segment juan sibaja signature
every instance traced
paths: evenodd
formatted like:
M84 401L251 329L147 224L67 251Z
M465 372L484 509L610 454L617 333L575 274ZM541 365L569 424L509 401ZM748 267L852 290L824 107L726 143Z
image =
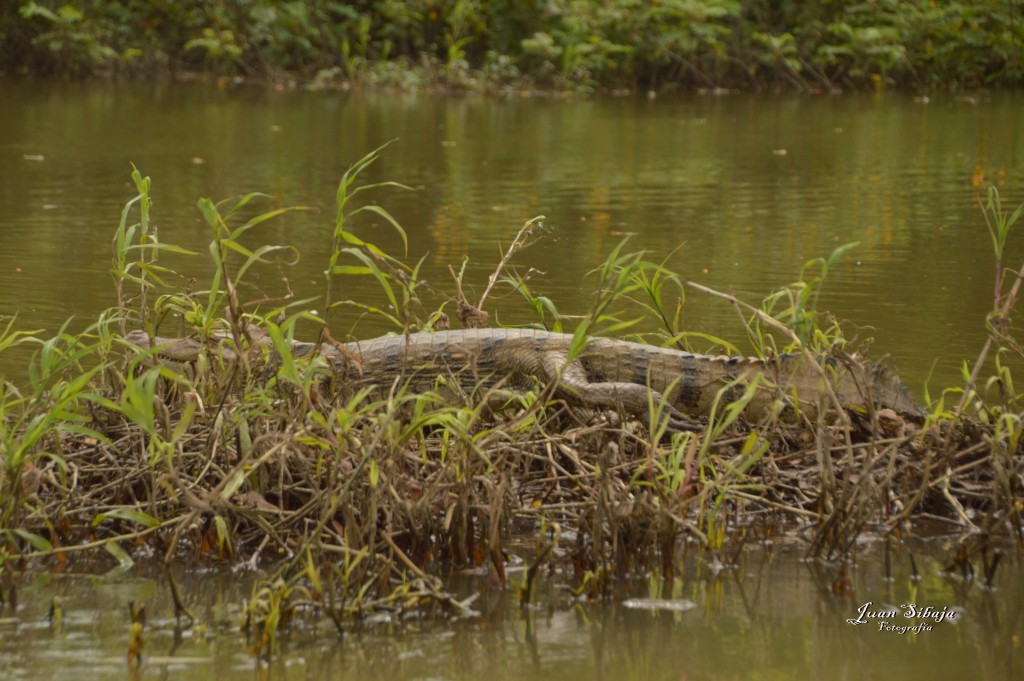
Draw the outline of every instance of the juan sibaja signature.
M847 619L847 623L855 625L868 624L873 622L877 623L879 631L890 631L901 634L909 632L919 633L932 630L931 622L938 624L947 621L953 623L961 613L961 609L951 606L936 608L930 606L922 607L912 603L902 605L897 608L892 606L882 607L872 610L873 602L869 601L859 607L856 618ZM897 623L900 619L905 620L922 620L913 625Z

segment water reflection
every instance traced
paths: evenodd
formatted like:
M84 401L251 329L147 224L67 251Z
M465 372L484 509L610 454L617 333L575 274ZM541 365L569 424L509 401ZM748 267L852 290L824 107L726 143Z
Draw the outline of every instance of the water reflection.
M796 278L803 263L854 240L862 246L831 272L823 304L841 317L869 327L879 355L890 353L917 392L933 368L936 383L955 382L961 358L977 353L991 299L992 264L988 239L976 202L979 186L994 181L1012 203L1024 199L1014 181L1024 161L1024 117L1015 94L991 94L976 101L937 97L927 105L896 95L772 99L752 96L562 100L316 93L174 84L82 83L0 81L0 178L0 314L19 314L22 327L56 329L70 314L84 320L111 303L109 240L129 191L130 162L154 178L155 219L163 239L205 252L207 233L194 207L197 197L225 198L256 190L274 194L274 205L315 205L321 212L293 215L260 229L253 239L298 245L304 259L288 276L298 296L318 293L327 251L335 186L346 166L373 147L397 138L372 173L372 179L395 179L418 189L379 196L409 230L411 256L427 255L423 275L446 286L449 266L470 257L469 280L481 288L499 253L525 219L544 213L556 237L523 256L522 265L547 273L533 284L571 314L586 310L589 273L625 235L687 277L718 288L731 288L752 301ZM743 337L730 309L691 294L687 303L687 325L719 336ZM503 301L502 319L519 322L530 316L516 296ZM399 249L398 238L380 226L362 228L389 249ZM280 292L279 272L270 267L253 283ZM175 263L186 276L209 273L204 262ZM334 322L346 332L355 320L347 309ZM384 324L363 322L359 334L379 333ZM347 283L346 293L365 296L370 289ZM1010 263L1024 251L1013 245Z
M747 550L738 569L715 573L697 556L689 557L683 578L670 585L639 580L621 583L615 603L576 603L561 576L541 580L535 606L522 610L511 595L496 590L483 579L455 580L455 586L468 594L480 590L479 617L452 622L433 619L380 620L350 629L340 638L326 619L302 618L280 638L282 655L269 664L255 662L239 629L239 606L252 576L221 571L183 574L180 579L186 603L203 625L176 631L171 598L160 577L40 576L22 587L17 622L2 620L0 662L10 679L68 678L74 673L90 679L121 679L127 677L128 602L145 603L148 615L146 661L138 678L244 679L356 678L361 679L685 679L689 681L754 678L876 679L881 678L975 678L995 681L1020 677L1024 603L1024 584L1015 568L998 575L994 592L943 577L937 560L917 558L924 579L912 583L907 553L897 554L894 581L885 582L874 551L852 572L853 592L841 598L828 592L835 569L802 562L797 552L784 548ZM911 603L938 610L956 607L957 621L891 619L894 626L919 625L918 632L897 633L875 618L859 626L848 623L867 602L873 613ZM697 607L675 610L634 608L623 601L629 595L689 601ZM46 621L46 606L54 594L64 598L66 614L63 632L54 633Z

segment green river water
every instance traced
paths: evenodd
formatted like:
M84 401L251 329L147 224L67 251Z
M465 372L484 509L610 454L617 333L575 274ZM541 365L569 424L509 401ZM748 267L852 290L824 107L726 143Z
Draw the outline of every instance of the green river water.
M992 304L993 255L977 198L989 181L1000 187L1007 205L1023 201L1024 101L1016 95L994 94L965 99L937 96L927 104L899 94L811 98L721 97L588 99L437 97L396 94L368 95L167 84L59 84L0 81L0 315L19 314L18 328L55 330L71 315L83 321L113 303L110 241L124 203L134 195L129 176L132 162L154 180L154 218L161 240L204 252L210 236L195 207L197 198L229 199L254 190L271 194L265 208L305 204L318 210L285 217L252 234L252 243L294 244L301 252L301 263L285 272L298 297L319 294L329 246L337 182L348 165L378 145L396 139L367 177L404 183L416 191L381 191L376 197L407 228L410 259L423 257L423 277L451 290L448 268L470 258L467 279L479 295L505 246L526 219L543 214L553 237L518 257L519 268L541 270L530 283L568 314L587 311L594 283L584 278L624 237L689 280L736 293L752 304L798 277L803 263L852 241L861 244L830 272L821 305L876 339L872 355L889 356L917 395L931 374L933 387L955 384L962 359L976 357L984 337L984 319ZM730 306L690 292L685 309L686 328L721 336L748 350ZM525 305L510 295L496 300L501 321L530 321ZM366 226L362 234L400 253L400 243L389 228ZM332 318L336 337L353 331L354 313L346 309ZM210 276L204 259L174 264L184 275ZM260 271L253 282L279 293L280 271ZM1024 250L1011 239L1006 266L1017 268ZM387 330L371 320L354 328L361 337ZM365 289L347 280L345 293L356 300Z
M806 98L731 96L497 99L396 94L356 94L171 83L63 83L0 79L0 316L17 315L17 328L56 331L69 316L75 329L113 303L110 242L124 203L132 197L131 163L153 178L154 218L161 240L204 252L209 235L194 205L202 195L218 200L257 190L272 195L262 206L312 206L260 227L252 242L296 245L302 256L296 267L266 266L254 272L249 297L280 294L284 274L298 298L318 294L327 257L336 184L347 166L368 151L395 138L367 177L409 184L415 191L385 190L375 196L408 230L410 258L424 257L422 277L451 289L449 269L468 257L467 280L479 295L501 251L525 220L543 214L552 237L517 258L520 270L537 269L530 284L568 314L587 311L594 280L586 276L625 236L683 277L757 302L773 289L796 279L804 262L855 240L860 245L831 270L820 305L875 339L872 356L889 356L915 394L957 384L963 360L973 360L984 341L994 271L991 242L976 200L987 183L996 183L1009 207L1024 200L1024 97L1002 93L920 100L893 94ZM292 631L279 660L264 668L251 659L231 608L249 591L251 573L185 574L181 582L208 629L187 629L176 643L164 581L145 573L28 575L21 580L19 612L0 611L0 677L15 679L124 679L128 600L147 602L150 621L143 678L160 679L640 679L1023 679L1024 581L1015 560L1001 572L994 592L962 587L939 575L940 560L919 558L923 581L912 584L904 553L890 583L870 559L855 571L855 592L848 598L832 597L796 547L751 547L737 570L713 576L697 556L670 594L653 593L646 581L626 586L617 604L575 604L552 577L538 609L525 611L482 579L466 578L465 590L482 592L476 619L453 622L376 623L340 638L328 627ZM960 608L958 617L914 634L846 623L866 603ZM731 307L690 290L683 310L687 329L724 337L749 350ZM343 308L330 318L335 335L376 335L388 327ZM626 608L625 597L683 598L695 606L685 611ZM500 322L529 322L530 314L515 296L502 294L493 299ZM30 356L18 351L0 356L0 373L19 381ZM396 252L401 244L390 229L366 223L359 232ZM208 264L200 258L168 260L183 276L209 278ZM54 594L68 604L63 630L52 631L44 616ZM373 294L373 286L345 281L344 295L357 300ZM1024 249L1011 236L1006 266L1018 268ZM945 558L951 548L938 539L920 551Z
M786 541L773 545L754 544L740 556L737 567L717 574L695 555L685 561L686 571L672 586L642 579L619 585L615 602L579 603L566 588L567 580L558 574L540 580L535 606L521 610L513 591L501 592L486 577L469 575L448 580L463 595L477 592L476 617L455 621L374 619L340 636L328 621L312 627L299 622L281 637L278 656L271 664L257 663L240 628L240 603L250 592L252 572L211 571L179 575L185 604L203 625L175 627L172 602L164 578L139 567L129 573L39 575L22 586L18 622L0 620L0 665L7 679L186 679L190 681L250 679L488 680L548 679L561 681L798 679L872 681L884 679L1008 681L1021 678L1024 623L1024 583L1017 569L1000 572L992 592L939 575L941 564L916 553L922 580L912 581L908 552L894 556L893 582L883 580L878 552L866 546L864 563L852 570L853 593L842 598L828 593L835 570L801 561L799 543ZM146 604L148 619L144 666L134 678L127 670L128 601ZM65 612L62 628L55 631L45 616L53 595L62 596ZM906 605L954 616L908 619ZM944 541L913 547L926 553L951 549ZM515 584L521 579L521 563L514 559L508 573ZM891 609L897 616L871 617Z

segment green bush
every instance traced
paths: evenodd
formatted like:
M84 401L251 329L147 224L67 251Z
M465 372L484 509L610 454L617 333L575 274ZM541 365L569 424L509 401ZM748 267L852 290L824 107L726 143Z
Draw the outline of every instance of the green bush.
M413 83L430 80L457 87L503 84L574 88L687 86L819 89L893 86L957 88L1021 83L1024 19L1014 0L945 1L937 0L834 0L818 3L766 0L400 0L341 2L322 0L76 0L18 0L0 7L0 70L48 74L144 73L168 69L263 77L284 74L328 84L334 80ZM406 72L412 67L419 75L411 80Z

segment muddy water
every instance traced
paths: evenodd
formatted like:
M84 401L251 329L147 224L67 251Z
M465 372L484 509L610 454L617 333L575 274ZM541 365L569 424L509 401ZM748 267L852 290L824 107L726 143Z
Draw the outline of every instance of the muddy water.
M129 679L125 658L128 645L127 602L145 603L148 621L141 679L389 679L662 679L676 681L791 678L836 679L1019 679L1024 671L1020 638L1024 635L1024 582L1009 570L998 574L993 592L942 575L940 562L916 555L922 579L913 582L907 550L894 557L894 581L884 581L874 550L865 551L871 560L852 570L853 593L840 597L828 593L836 569L801 561L796 545L772 547L750 547L736 568L716 573L702 557L690 556L683 577L671 586L643 578L620 584L614 603L579 602L568 590L568 580L558 574L540 580L535 606L521 610L514 596L500 591L487 578L467 576L451 580L460 595L479 594L476 617L450 622L429 618L373 618L339 636L329 621L304 616L281 637L279 655L269 664L255 662L240 626L240 603L249 593L250 573L180 573L185 601L201 625L175 627L172 604L162 579L143 568L119 575L52 574L24 580L16 619L0 622L0 663L5 679ZM64 600L64 626L57 630L46 621L47 607L55 594ZM909 604L934 611L928 618L906 618ZM948 547L938 542L923 550L942 554Z
M246 291L251 298L293 290L297 299L320 292L338 179L351 161L397 137L367 179L400 181L414 189L377 194L408 231L410 256L423 259L422 276L450 289L448 267L468 258L467 280L479 295L499 255L524 220L543 214L552 237L519 258L520 271L535 268L530 284L569 315L587 310L594 279L585 277L624 237L688 279L736 293L751 303L797 277L804 262L855 240L861 245L831 269L820 304L875 339L874 354L889 354L917 395L930 374L933 388L956 382L960 362L979 350L992 297L992 252L976 199L983 185L994 181L1011 205L1024 199L1024 99L1008 93L922 101L891 94L831 98L679 97L572 100L338 94L173 84L62 84L0 80L0 315L18 315L17 328L56 331L69 316L75 329L113 302L110 241L124 203L135 194L128 181L132 162L153 179L154 217L162 240L204 252L209 235L194 205L201 195L223 200L254 190L274 195L260 205L314 207L259 227L250 242L294 244L302 254L298 265L257 268ZM799 550L750 550L739 568L713 576L704 560L690 557L686 576L666 593L639 579L609 604L575 604L558 576L541 584L541 607L524 611L484 579L462 583L464 593L480 592L478 618L456 622L371 623L340 638L325 622L305 623L289 633L276 662L258 668L238 628L239 604L252 585L253 574L182 574L183 591L205 627L175 632L167 588L141 568L122 575L39 573L19 576L19 609L0 613L0 677L17 679L126 678L127 601L146 602L150 620L142 679L413 679L724 679L757 678L875 679L1020 678L1024 587L1017 567L1000 573L996 592L961 588L939 574L940 561L919 558L923 581L912 583L905 553L892 583L883 580L877 557L854 571L854 593L846 599L828 595L829 575L799 560ZM962 617L914 634L846 623L864 603L962 608ZM686 328L729 338L745 348L731 309L690 291L684 307ZM335 334L376 335L387 326L343 308L332 317ZM204 259L170 259L172 288L210 275ZM502 322L531 319L515 295L491 297ZM396 252L401 243L387 227L369 222L359 233ZM25 373L26 350L0 355L0 373L15 378ZM64 598L66 615L59 633L45 619L54 595ZM667 598L672 609L626 608L627 598ZM374 292L370 285L345 281L343 295L363 301ZM1016 268L1024 250L1011 239L1007 261Z
M267 224L252 234L251 243L293 243L302 253L298 266L256 271L250 297L283 292L282 273L297 296L319 295L326 261L336 185L345 168L371 148L396 139L367 178L402 181L415 191L381 191L376 196L408 229L410 258L425 257L421 274L430 281L451 290L449 267L469 258L467 281L479 296L500 252L525 219L544 214L552 237L518 259L520 271L537 270L530 283L568 314L587 311L594 280L584 278L628 234L631 249L645 249L687 279L735 292L751 303L798 277L803 263L853 241L861 245L830 271L821 305L859 328L859 338L875 338L874 355L889 355L918 395L930 374L933 388L957 383L960 362L978 353L992 299L993 257L977 198L986 183L999 185L1009 205L1024 200L1024 99L1014 94L985 94L970 98L935 96L928 102L894 94L814 98L707 96L573 100L342 94L174 84L64 84L3 80L0 88L0 315L18 314L20 328L55 330L72 314L80 324L114 302L110 274L110 239L125 201L133 195L129 179L132 162L154 179L154 217L162 240L205 252L209 234L195 207L196 198L228 199L255 190L274 195L261 206L306 205L316 209ZM727 338L748 349L731 308L691 291L683 311L686 328ZM376 334L387 326L345 308L331 318L337 333ZM491 298L503 322L532 319L518 295ZM198 259L167 262L184 275L167 283L181 287L190 275L209 281L209 265ZM363 223L362 234L400 253L400 240L382 224ZM344 295L367 298L372 285L346 281ZM3 358L5 372L23 371L27 352ZM1011 239L1006 262L1016 268L1023 238Z

